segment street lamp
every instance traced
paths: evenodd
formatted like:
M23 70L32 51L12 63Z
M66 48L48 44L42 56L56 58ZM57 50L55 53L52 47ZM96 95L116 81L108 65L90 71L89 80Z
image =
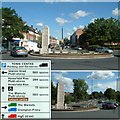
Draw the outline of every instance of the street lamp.
M63 25L62 27L62 41L63 39Z
M93 91L93 79L91 79L91 95Z

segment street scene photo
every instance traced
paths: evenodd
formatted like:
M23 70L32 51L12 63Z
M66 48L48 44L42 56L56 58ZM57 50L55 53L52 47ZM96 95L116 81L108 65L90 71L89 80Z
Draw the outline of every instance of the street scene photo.
M118 119L120 114L120 85L119 87L120 82L119 75L117 71L97 71L93 70L95 71L54 71L52 72L51 91L52 114L52 118L56 119L56 120L61 118L62 119L110 119Z
M120 33L120 28L118 19L120 15L119 13L118 2L3 2L1 7L2 13L2 41L0 41L0 55L1 59L6 60L51 60L52 66L52 70L118 70L119 68L118 63L120 55L119 53L120 47L120 37L118 33Z
M3 105L1 101L1 118L21 118L34 118L44 120L50 119L57 120L116 120L120 119L120 63L119 65L120 57L120 2L109 2L105 1L97 2L85 0L81 0L82 2L78 0L66 0L62 2L64 0L51 0L29 1L28 2L21 0L21 2L8 2L3 0L0 10L1 10L1 27L0 32L1 36L0 45L0 66L1 76L0 80L1 84L1 99L4 103ZM27 101L32 102L32 100L37 103L26 105ZM20 113L20 116L16 114L21 110L24 114ZM16 108L20 106L20 109ZM25 86L30 86L29 88Z

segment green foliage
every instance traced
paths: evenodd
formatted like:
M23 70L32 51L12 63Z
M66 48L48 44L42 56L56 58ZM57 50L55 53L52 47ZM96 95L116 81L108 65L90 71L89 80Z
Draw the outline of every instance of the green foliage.
M107 47L114 50L120 50L120 45L106 45L106 47Z
M74 86L74 100L77 101L85 99L88 94L87 95L88 86L86 82L84 81L86 80L79 79L75 79L73 80Z
M105 92L104 91L104 95L107 99L112 100L110 99L115 99L116 98L116 94L115 90L111 88L107 88Z
M104 97L104 95L101 90L99 93L99 99L103 99Z
M99 92L95 91L96 92L92 92L92 96L96 99L99 99Z
M117 91L116 94L116 100L119 104L120 102L120 91Z
M88 50L95 51L96 49L97 48L101 46L98 45L89 45Z
M87 25L89 26L85 27L84 31L85 29L85 33L87 37L87 39L91 40L90 41L91 46L92 45L96 44L94 45L102 45L107 42L107 43L116 42L120 41L120 35L119 37L120 30L119 21L113 18L106 19L103 18L97 19L93 22L95 23L91 23Z
M64 45L66 46L70 44L70 40L68 38L64 38Z
M69 103L74 101L74 97L70 94L68 95L66 95L65 98L65 103L69 104Z
M3 38L6 38L8 40L13 40L11 39L16 37L20 38L24 38L23 34L21 33L23 32L27 32L28 28L25 24L24 26L24 23L21 17L19 17L15 10L10 8L2 8L2 32Z
M51 81L51 97L52 105L54 105L57 101L57 87L54 86L53 81Z
M42 36L41 34L38 38L38 44L41 49L42 46Z

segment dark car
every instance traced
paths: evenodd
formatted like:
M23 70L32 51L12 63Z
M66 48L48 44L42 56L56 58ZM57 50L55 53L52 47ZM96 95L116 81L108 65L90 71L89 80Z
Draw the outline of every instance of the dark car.
M117 108L119 106L118 103L113 103Z
M105 109L116 109L116 105L113 103L109 102L105 102L102 104L102 108Z
M82 48L77 46L77 47L72 48L75 50L82 50Z
M28 50L24 47L20 46L16 46L15 48L14 46L10 53L12 57L13 56L23 56L27 57L28 55Z
M98 104L104 103L104 101L100 100L99 99Z

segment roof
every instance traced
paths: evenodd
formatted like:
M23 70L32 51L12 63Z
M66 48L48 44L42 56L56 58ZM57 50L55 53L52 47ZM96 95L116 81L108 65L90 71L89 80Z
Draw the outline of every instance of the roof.
M81 28L78 29L73 33L79 36L80 35L83 33L83 29L79 29Z

